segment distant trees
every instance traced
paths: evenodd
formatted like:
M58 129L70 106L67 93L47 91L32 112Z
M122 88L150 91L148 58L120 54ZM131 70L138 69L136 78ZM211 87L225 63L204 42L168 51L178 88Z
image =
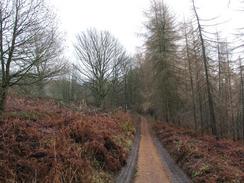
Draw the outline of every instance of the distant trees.
M2 0L0 3L0 60L1 64L0 69L0 111L2 112L5 107L5 103L9 88L17 85L21 86L25 85L29 85L55 75L60 69L57 65L54 69L48 61L53 60L60 54L57 40L59 39L54 24L55 17L51 13L45 4L45 2L41 0Z
M116 88L116 85L121 81L122 71L123 65L127 62L129 58L126 53L124 49L120 44L109 32L105 31L100 32L94 29L91 29L81 33L77 37L77 42L75 48L79 61L76 68L77 68L81 75L83 82L86 82L90 88L95 101L96 106L103 107L105 98L111 90Z
M40 60L35 64L34 64L30 72L31 73L36 77L34 80L35 84L37 88L37 95L40 96L45 96L45 92L44 89L45 85L49 82L50 79L61 75L68 71L67 68L68 67L67 60L63 57L62 39L60 35L57 30L58 30L54 23L52 25L48 25L50 26L42 29L45 31L41 34L36 36L35 40L34 51L34 57L38 60Z
M64 58L63 54L63 50L62 39L61 35L58 31L58 29L55 22L51 22L51 19L48 27L43 27L43 32L39 34L34 36L33 53L32 53L34 60L38 60L32 67L26 77L24 77L20 83L25 83L23 84L18 84L20 89L25 90L25 94L42 97L46 96L45 88L51 79L56 79L60 76L68 72L68 61ZM28 76L33 75L30 77ZM32 62L32 60L29 61Z

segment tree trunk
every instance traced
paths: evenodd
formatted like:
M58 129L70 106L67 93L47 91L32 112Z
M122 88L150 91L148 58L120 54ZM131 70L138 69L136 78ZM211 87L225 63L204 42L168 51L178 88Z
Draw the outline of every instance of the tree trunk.
M5 108L7 94L7 90L9 89L1 87L0 94L0 115L4 112Z
M240 85L240 93L241 105L240 103L241 109L241 118L240 120L243 127L244 125L244 85L243 72L243 68L240 57L239 59L240 65L240 80L241 78ZM239 128L238 122L235 123L237 123L236 126L236 132ZM242 130L243 132L244 134L244 129ZM237 134L237 139L238 137L238 132Z
M39 81L41 82L38 82L38 97L45 97L45 85L43 81Z
M127 87L127 75L125 75L124 82L124 111L126 112L127 111L128 103Z
M230 64L229 55L227 51L227 55L228 71L228 87L229 97L230 109L231 117L227 127L228 131L228 136L231 136L231 127L233 126L234 120L234 110L232 109L234 109L232 94L233 96L232 92L231 77ZM227 48L226 50L228 50Z
M186 27L185 28L185 37L186 49L187 55L188 69L190 78L191 90L192 103L193 107L194 124L194 126L195 131L197 131L197 122L196 109L195 94L193 82L192 69L190 58L190 56L188 44L188 40L187 36Z

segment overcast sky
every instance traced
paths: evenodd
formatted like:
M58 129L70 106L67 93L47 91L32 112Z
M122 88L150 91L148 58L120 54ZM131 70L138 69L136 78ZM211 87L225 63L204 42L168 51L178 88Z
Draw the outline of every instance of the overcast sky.
M62 29L66 34L67 45L71 48L67 49L67 55L72 56L72 45L75 40L75 35L80 32L92 27L94 27L100 30L108 30L120 41L131 54L135 53L137 48L142 42L142 38L136 35L143 32L143 23L145 19L143 12L148 9L151 0L50 0L59 18L61 31ZM228 22L218 27L218 31L224 31L225 34L233 32L240 24L240 22L244 22L241 13L236 10L241 8L238 0L232 0L229 7L229 0L196 0L196 4L200 8L199 11L202 18L209 18L217 16L222 17L217 20L220 21L228 21ZM170 8L177 17L182 20L183 17L190 18L191 12L191 0L164 0L165 3L169 5Z

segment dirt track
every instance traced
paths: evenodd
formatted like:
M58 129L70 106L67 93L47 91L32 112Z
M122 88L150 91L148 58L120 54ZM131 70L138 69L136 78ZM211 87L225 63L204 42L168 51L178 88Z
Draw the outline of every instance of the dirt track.
M142 115L138 119L138 123L136 135L134 143L128 159L127 164L122 170L116 179L116 183L161 183L191 183L191 181L185 174L176 164L174 160L172 159L167 151L156 137L152 132L150 124Z
M138 157L137 170L135 179L135 183L168 183L170 182L169 177L166 172L162 162L160 158L159 153L156 146L153 141L152 136L151 136L148 124L144 118L142 118L141 125L141 138Z

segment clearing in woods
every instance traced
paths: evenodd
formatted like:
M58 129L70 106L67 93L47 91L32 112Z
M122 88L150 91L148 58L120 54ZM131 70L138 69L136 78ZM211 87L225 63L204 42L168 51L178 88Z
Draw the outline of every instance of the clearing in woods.
M160 158L159 153L156 146L153 141L152 137L150 133L148 122L143 118L141 120L141 138L138 157L137 170L135 179L135 183L169 183L170 181L169 177L166 172L163 164Z

